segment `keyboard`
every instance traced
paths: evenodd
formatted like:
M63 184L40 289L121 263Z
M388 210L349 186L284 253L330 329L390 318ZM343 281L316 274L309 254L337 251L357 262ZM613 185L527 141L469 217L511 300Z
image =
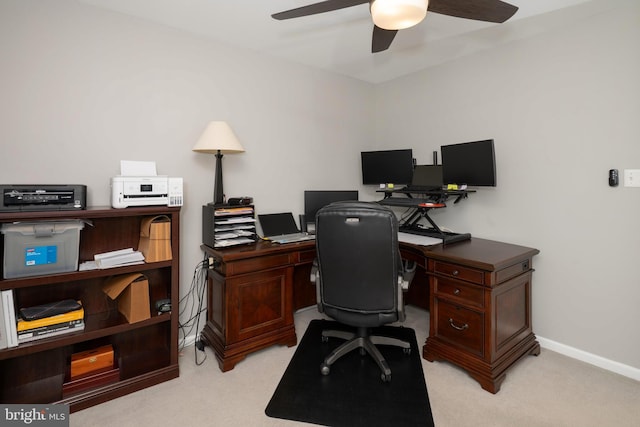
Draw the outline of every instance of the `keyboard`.
M292 234L268 237L273 243L277 243L281 244L290 243L300 242L310 240L314 240L316 235L305 233L296 233Z
M458 233L443 231L439 231L433 228L427 228L409 227L401 226L399 230L401 232L423 236L435 238L443 239L444 243L450 243L467 240L471 238L471 235L468 233Z

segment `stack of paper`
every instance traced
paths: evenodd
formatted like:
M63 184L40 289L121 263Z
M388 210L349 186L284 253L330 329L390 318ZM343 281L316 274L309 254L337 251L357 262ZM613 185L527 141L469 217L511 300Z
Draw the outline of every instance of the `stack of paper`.
M104 253L96 254L94 256L96 267L100 269L123 266L130 265L140 264L144 263L144 256L141 252L132 250L134 248L128 248L126 249L118 250Z

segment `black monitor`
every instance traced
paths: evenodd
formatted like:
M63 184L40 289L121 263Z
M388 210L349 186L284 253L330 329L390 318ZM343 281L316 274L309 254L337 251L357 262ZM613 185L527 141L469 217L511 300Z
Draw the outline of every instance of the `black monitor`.
M386 184L403 185L410 184L412 179L413 165L413 160L412 149L401 149L397 150L389 150L361 152L362 170L363 185L375 185Z
M441 188L443 184L443 180L442 165L415 165L413 172L413 176L411 186L426 187Z
M356 190L317 191L309 190L304 192L304 213L306 222L315 222L315 218L318 210L327 205L334 202L345 201L357 201L359 196L358 191Z
M494 140L487 140L440 146L441 150L443 173L443 180L444 184L465 184L469 186L496 186L496 166L494 148Z

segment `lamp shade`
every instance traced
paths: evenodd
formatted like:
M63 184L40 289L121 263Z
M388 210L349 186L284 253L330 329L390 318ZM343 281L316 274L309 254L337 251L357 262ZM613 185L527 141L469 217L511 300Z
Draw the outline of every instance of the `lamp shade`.
M374 24L382 29L391 30L399 30L411 27L419 23L425 18L428 7L428 0L372 0L370 4L370 10Z
M206 128L193 148L193 151L198 152L216 154L219 152L224 154L244 152L245 151L231 128L225 121L211 121Z

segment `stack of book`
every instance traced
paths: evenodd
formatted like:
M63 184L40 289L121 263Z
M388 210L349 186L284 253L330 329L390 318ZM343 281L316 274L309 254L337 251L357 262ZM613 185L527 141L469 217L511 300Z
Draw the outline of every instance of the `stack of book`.
M60 313L60 308L56 314L39 316L30 320L25 319L22 312L30 309L22 309L20 317L17 322L17 342L19 344L69 333L83 330L85 326L84 319L84 309L78 300L77 305L69 304L62 304L71 308L67 311Z

